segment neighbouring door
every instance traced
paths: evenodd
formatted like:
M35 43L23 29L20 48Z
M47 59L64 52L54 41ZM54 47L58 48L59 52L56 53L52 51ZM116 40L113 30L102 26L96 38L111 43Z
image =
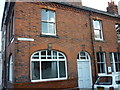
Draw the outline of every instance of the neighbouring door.
M92 76L91 68L91 64L90 60L91 62L89 54L86 52L81 51L78 55L77 61L78 67L78 87L81 88L92 88Z

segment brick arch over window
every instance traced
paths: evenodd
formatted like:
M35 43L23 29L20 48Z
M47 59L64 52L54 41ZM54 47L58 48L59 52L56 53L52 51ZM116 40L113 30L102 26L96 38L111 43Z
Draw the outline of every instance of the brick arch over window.
M31 82L47 81L56 80L60 80L67 79L67 62L65 54L59 51L55 50L47 51L49 50L40 50L42 51L38 51L32 54L31 59L30 67L31 69Z

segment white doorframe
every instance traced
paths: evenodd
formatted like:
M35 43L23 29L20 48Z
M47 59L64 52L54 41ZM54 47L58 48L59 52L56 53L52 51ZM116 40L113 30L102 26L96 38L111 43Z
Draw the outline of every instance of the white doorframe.
M81 51L78 55L77 61L78 69L78 87L81 88L92 88L92 73L91 64L91 60L89 54L86 52L82 52L83 53L85 54L81 54L81 53ZM84 78L79 78L82 77L83 74L83 76L88 73L89 75L89 84L87 87L87 83L83 83L83 86L81 85L80 84L83 79L84 82ZM79 71L82 71L82 68L84 68L84 70L88 70L89 69L89 72L84 72L86 73L82 72ZM88 64L89 66L88 65L89 68L85 69L85 65L83 64ZM81 63L81 66L80 65ZM83 65L83 66L82 67L82 65ZM80 69L81 67L81 70Z

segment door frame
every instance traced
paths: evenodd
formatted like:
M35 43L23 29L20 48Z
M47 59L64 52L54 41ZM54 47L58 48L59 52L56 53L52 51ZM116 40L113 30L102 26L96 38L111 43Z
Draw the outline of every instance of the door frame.
M85 53L87 58L88 56L88 60L86 61L85 59L83 60L80 59L80 54L82 52L84 52L82 51L78 53L78 56L79 58L77 58L77 71L78 69L78 62L86 62L90 63L89 64L90 69L89 67L90 72L90 76L91 86L90 88L92 88L92 83L93 85L92 78L92 73L91 60L90 55L85 51L84 50ZM80 88L79 85L79 77L78 80L78 88Z

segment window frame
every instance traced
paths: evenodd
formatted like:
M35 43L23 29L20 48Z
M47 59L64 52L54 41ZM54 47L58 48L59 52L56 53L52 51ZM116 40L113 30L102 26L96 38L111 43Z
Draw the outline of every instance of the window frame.
M52 51L51 55L53 58L53 53L52 55L53 51L56 51L57 53L57 59L52 59L54 58L50 59L47 59L48 56L47 55L48 50L40 50L42 51L38 51L34 53L31 55L30 68L30 78L31 82L37 82L48 81L61 80L66 80L68 78L67 67L67 60L65 54L61 52L56 50L52 50L51 53ZM42 73L41 65L42 67L41 62L43 61L50 61L48 62L56 61L57 63L57 68L58 78L42 79L42 75L41 71ZM40 64L39 68L40 66L39 71L40 69L40 77L39 75L40 79L36 80L33 80L32 77L32 62L35 62L33 61L38 61ZM59 69L60 71L59 67L59 63L60 61L64 61L65 63L65 73L66 77L60 77L60 75L59 72L60 74ZM41 53L43 51L47 52L46 53L46 59L41 59L42 56ZM39 59L35 59L31 58L37 53L39 53ZM64 59L58 59L58 54L61 53L64 57Z
M80 51L77 57L77 60L80 61L89 61L90 59L90 58L89 54L85 51L81 51L81 53ZM84 55L80 55L83 54L84 53Z
M119 43L120 41L120 24L118 23L116 23L115 26L117 37Z
M120 64L119 58L118 58L120 54L120 52L110 52L110 64L111 64L111 68L112 68L112 73L119 73L120 72L120 69L118 68L119 69L118 71L116 70L116 63L118 64ZM117 54L117 63L115 59L115 54ZM112 58L112 61L111 58ZM111 55L113 55L111 56ZM119 54L119 55L118 54ZM120 66L119 66L120 67Z
M105 55L104 56L104 60L103 58L104 61L102 62L98 62L98 60L96 61L98 73L99 77L101 75L107 74L106 59L106 53L104 52L98 52L97 51L96 55L96 59L97 59L97 53L100 55L99 56L99 60L101 57L100 53L101 54ZM100 72L102 71L99 72L98 68L98 64L104 64L104 67L103 68L105 72ZM100 61L101 61L101 60L100 59Z
M93 19L93 25L94 32L94 36L95 40L102 41L104 40L103 33L103 29L102 20L99 20ZM96 29L94 24L96 24L94 22L97 21L99 22L99 25L100 29L97 29ZM99 30L99 32L100 37L98 38L95 37L95 30L97 30L98 31Z
M41 11L41 29L42 35L47 35L56 36L56 12L54 10L46 9L42 8ZM55 33L54 34L49 32L49 24L51 23L55 25L55 32L54 30ZM50 13L48 12L54 12L55 13L54 17L55 15L54 19L55 17L55 22L50 22L49 19ZM43 18L42 13L43 9L44 10L48 11L47 18L47 20L42 20L42 16ZM48 28L47 33L44 33L42 27L43 22L44 23L47 23L48 24L47 27Z

